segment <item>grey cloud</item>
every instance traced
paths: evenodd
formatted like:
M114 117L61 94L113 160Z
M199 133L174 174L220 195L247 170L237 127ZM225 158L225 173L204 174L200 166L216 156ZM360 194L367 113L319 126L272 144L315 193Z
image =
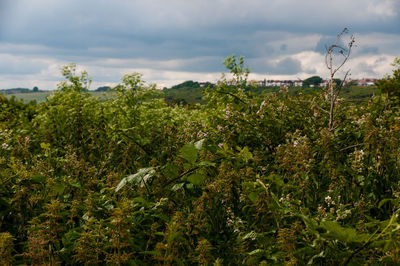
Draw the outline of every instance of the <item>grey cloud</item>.
M361 47L361 49L358 49L358 54L379 54L379 49L378 47L364 46L365 47Z
M326 54L327 50L330 46L336 42L337 38L336 36L323 36L325 37L321 37L313 50L321 54ZM342 39L339 39L338 45L342 47L346 48L346 46Z
M47 64L43 62L39 62L34 60L26 60L10 58L5 57L1 55L0 56L0 61L1 59L0 68L0 73L3 75L26 75L39 74L42 70L47 68Z
M87 62L110 58L123 59L145 59L155 64L137 63L129 67L145 67L158 70L162 69L178 71L209 72L220 72L224 70L221 62L228 54L245 55L252 72L278 74L295 74L299 72L315 72L315 69L304 70L298 60L290 59L291 55L309 50L325 53L325 45L331 44L338 32L345 26L350 27L351 32L362 34L374 32L400 34L399 1L357 0L316 1L274 0L269 1L253 0L244 1L236 0L195 0L191 1L173 0L138 0L134 1L118 0L109 1L105 0L34 0L0 0L0 52L29 57L31 55L52 58L65 62ZM378 48L374 42L353 55L355 56L365 53L376 54L384 53L399 54L398 41L392 41ZM298 45L295 42L299 36L314 36L309 40ZM167 66L159 61L182 60L180 64ZM275 58L286 58L275 64L269 63ZM21 64L21 71L30 72L29 68ZM367 5L376 5L378 12L374 9L369 9ZM322 36L320 40L315 43L315 36ZM2 43L11 44L6 47ZM389 2L394 4L384 6Z
M299 60L287 57L275 63L272 63L265 58L259 59L252 59L248 60L251 72L264 74L277 75L291 75L296 74L303 71L301 64Z
M373 66L370 65L366 63L359 63L357 66L357 68L358 72L362 72L366 73L371 76L377 76L377 73L373 71Z
M277 63L274 69L275 70L275 74L281 73L283 74L290 75L298 73L302 71L301 64L302 63L298 60L289 58L285 58Z
M128 46L136 40L153 44L161 44L171 39L179 39L181 43L188 44L183 48L189 48L192 43L200 37L214 36L209 39L218 40L217 36L222 35L234 45L235 36L242 37L242 40L250 40L251 34L258 30L274 30L278 28L291 32L316 32L325 33L331 31L338 32L336 19L341 19L316 9L325 6L307 1L300 5L293 1L289 7L288 2L272 1L268 3L253 0L245 3L237 1L202 1L185 2L179 1L113 1L112 5L107 1L53 1L46 1L42 0L33 2L27 1L21 1L18 10L24 12L15 12L8 26L10 30L4 33L7 39L15 42L44 43L49 46L61 48L68 47L76 49L83 49L107 43L109 39L118 39L117 43L112 45ZM334 14L338 7L326 4ZM218 41L213 43L215 48L222 42ZM313 11L313 16L306 15ZM16 32L13 27L17 28Z

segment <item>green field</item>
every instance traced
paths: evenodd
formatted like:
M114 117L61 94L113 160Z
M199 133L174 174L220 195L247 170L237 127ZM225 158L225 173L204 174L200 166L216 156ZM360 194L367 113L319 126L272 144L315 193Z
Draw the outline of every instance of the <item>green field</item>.
M178 89L164 89L165 99L169 102L173 101L178 102L182 101L187 104L202 103L202 95L204 91L204 87L181 87ZM370 97L376 93L376 86L353 86L343 88L340 95L344 98L353 101L362 101ZM28 103L31 101L35 101L38 103L45 102L47 98L53 91L41 91L43 92L21 93L11 94L5 95L9 98L14 97L19 100L20 98L24 103ZM277 93L281 89L278 87L260 87L251 89L255 94L264 95L270 93ZM294 87L290 87L288 90L289 94L296 95L300 92L307 93L321 89ZM91 94L96 97L107 97L103 92L91 91Z

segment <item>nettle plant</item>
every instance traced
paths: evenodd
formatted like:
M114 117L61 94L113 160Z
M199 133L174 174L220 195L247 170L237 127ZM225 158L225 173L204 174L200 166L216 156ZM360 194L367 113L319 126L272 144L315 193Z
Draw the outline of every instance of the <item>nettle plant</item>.
M247 83L249 72L242 57L231 56L224 60L230 74L224 75L218 85L206 91L204 97L206 104L193 106L167 105L154 85L148 84L136 73L124 76L120 84L102 99L94 97L87 91L90 80L85 72L77 73L75 64L62 68L67 81L43 104L29 106L1 97L0 115L0 152L0 253L7 264L84 264L88 265L211 264L219 265L292 264L372 264L377 261L383 264L399 264L399 242L400 148L399 144L400 114L393 97L384 93L359 104L339 103L336 88L334 97L329 98L331 90L293 95L289 89L259 97ZM331 99L335 99L332 124L330 121Z

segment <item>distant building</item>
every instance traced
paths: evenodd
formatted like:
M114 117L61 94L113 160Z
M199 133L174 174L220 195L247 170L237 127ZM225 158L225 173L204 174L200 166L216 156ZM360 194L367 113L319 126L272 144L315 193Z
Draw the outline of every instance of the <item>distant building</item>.
M363 86L373 86L377 80L378 79L374 79L364 78L365 79L352 80L358 84L356 85Z
M269 80L265 79L263 80L251 80L247 81L247 84L250 85L262 87L289 87L293 86L298 87L302 87L303 83L303 80L299 79L295 80ZM352 80L352 79L345 80L344 84L351 82L355 83L359 86L372 86L379 80L370 78L365 78L363 79L356 79ZM329 85L329 81L330 80L326 79L318 85L321 87L325 87ZM233 81L228 81L227 84L232 85L237 85L236 80L231 80ZM202 87L206 86L207 82L201 82L200 85ZM217 81L217 85L221 84ZM314 87L314 85L310 85L310 87Z

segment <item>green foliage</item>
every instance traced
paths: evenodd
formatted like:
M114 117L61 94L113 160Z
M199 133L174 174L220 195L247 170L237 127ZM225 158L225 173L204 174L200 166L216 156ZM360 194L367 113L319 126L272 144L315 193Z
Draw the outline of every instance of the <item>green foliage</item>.
M204 90L204 104L187 107L165 103L162 93L136 73L124 76L121 83L103 98L96 97L86 91L90 80L85 71L77 75L75 64L62 68L66 80L43 104L27 103L0 96L0 253L3 264L16 265L82 265L156 265L160 264L273 265L322 265L399 264L400 223L399 219L400 169L400 112L393 103L393 98L384 93L359 104L343 102L337 107L336 128L332 133L327 131L328 117L320 110L328 108L322 92L304 93L277 92L259 96L249 87L242 86L248 75L243 59L231 56L225 62L233 76L231 81L224 76L219 85Z
M303 87L318 86L320 86L320 83L324 82L323 81L323 79L321 77L317 76L312 76L312 77L305 79L302 84Z
M249 68L246 66L245 68L244 61L244 57L240 55L237 59L234 54L229 56L228 57L227 56L223 62L224 66L228 69L233 76L235 81L237 85L245 86L247 81L248 76L250 72Z
M400 102L400 58L395 58L394 63L392 64L396 69L393 70L392 76L388 76L385 78L378 81L377 81L376 85L378 89L381 93L386 93L391 99L391 100L397 104Z

